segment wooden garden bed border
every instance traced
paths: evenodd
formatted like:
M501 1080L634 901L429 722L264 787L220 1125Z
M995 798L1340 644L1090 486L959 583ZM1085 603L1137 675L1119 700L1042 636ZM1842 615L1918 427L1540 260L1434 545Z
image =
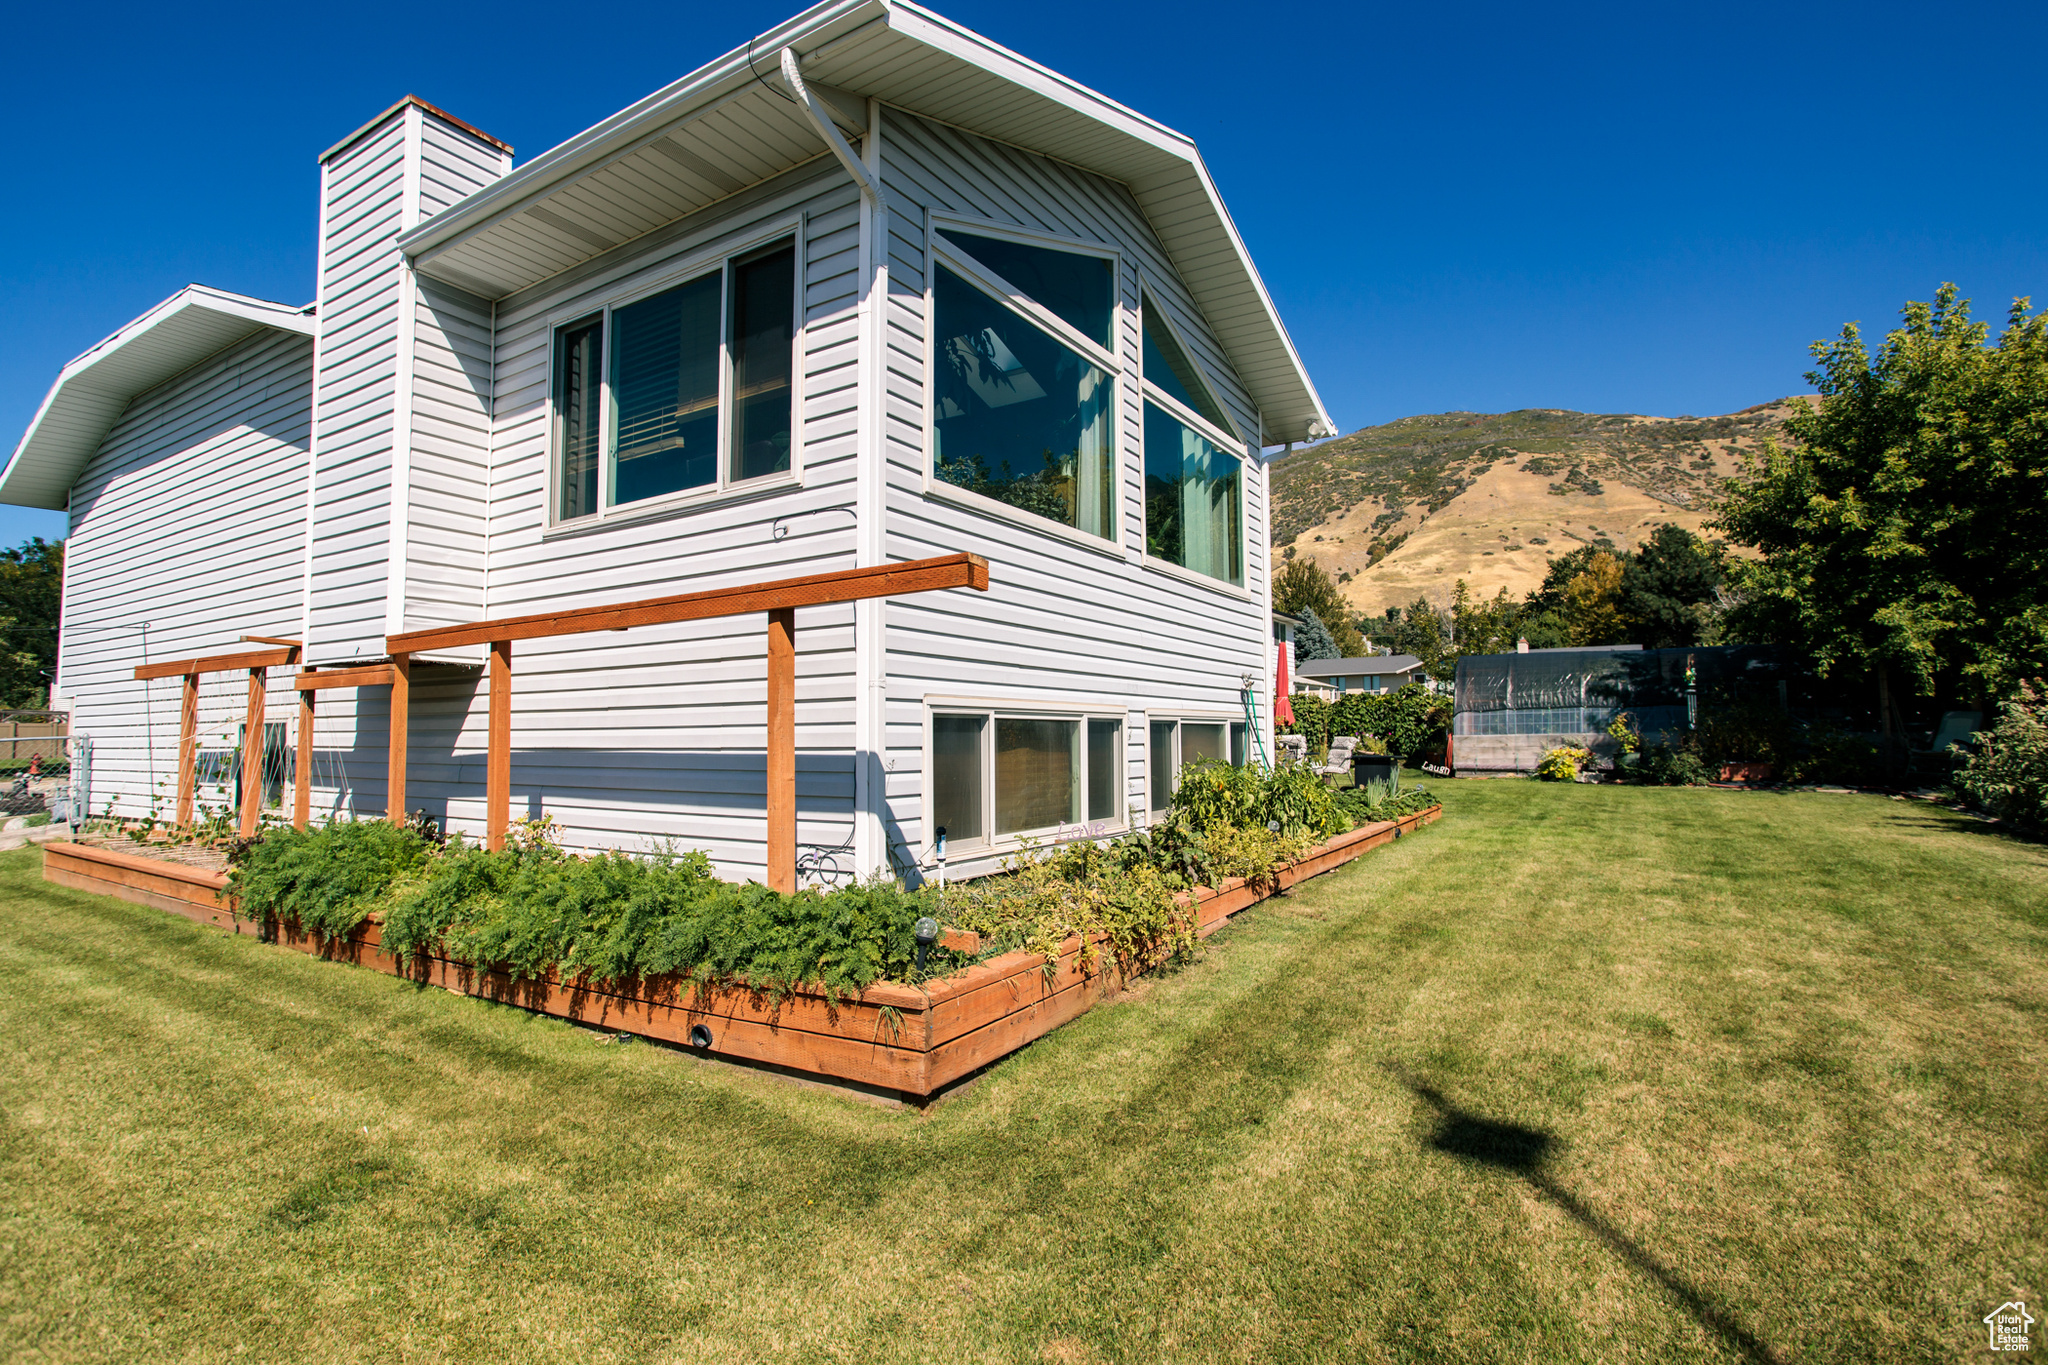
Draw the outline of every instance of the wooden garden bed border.
M1084 1013L1124 984L1123 970L1102 950L1091 967L1083 967L1081 939L1069 938L1050 972L1038 953L1014 951L918 988L883 981L835 1002L815 989L801 989L776 1002L765 993L726 986L704 993L677 977L601 986L546 977L515 982L508 974L433 957L403 965L381 947L379 925L366 924L347 940L320 944L291 924L278 928L279 945L606 1029L693 1047L692 1029L710 1030L708 1054L777 1066L923 1099ZM236 919L225 893L227 874L125 852L72 843L44 844L46 880L147 905L236 933L258 933L255 923ZM1242 910L1440 818L1438 807L1336 836L1260 884L1232 877L1217 887L1196 889L1198 932L1206 938Z

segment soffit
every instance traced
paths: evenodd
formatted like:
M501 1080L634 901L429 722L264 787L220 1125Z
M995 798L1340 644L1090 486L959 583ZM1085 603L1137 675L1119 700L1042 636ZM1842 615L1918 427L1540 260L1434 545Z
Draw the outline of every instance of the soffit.
M576 137L421 225L400 242L419 270L486 298L504 298L824 153L824 144L775 74L781 47L796 47L808 79L1060 160L1128 186L1265 417L1267 443L1308 439L1311 424L1332 425L1193 144L1183 136L914 5L893 0L822 4Z
M137 396L267 327L312 336L316 325L309 310L190 285L66 364L0 476L0 504L64 510L73 484L130 403Z

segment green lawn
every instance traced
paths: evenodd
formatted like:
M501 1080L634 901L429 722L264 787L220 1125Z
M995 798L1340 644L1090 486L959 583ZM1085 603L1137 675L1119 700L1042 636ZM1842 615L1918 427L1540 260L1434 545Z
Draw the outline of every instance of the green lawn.
M1967 1358L1984 1353L1980 1317L2007 1299L2048 1295L2048 851L1932 808L1877 797L1445 782L1443 822L1245 915L1193 966L1153 981L1010 1059L965 1094L921 1116L742 1071L234 938L143 908L45 886L34 849L0 857L0 1355L35 1360L1012 1360L1877 1361Z

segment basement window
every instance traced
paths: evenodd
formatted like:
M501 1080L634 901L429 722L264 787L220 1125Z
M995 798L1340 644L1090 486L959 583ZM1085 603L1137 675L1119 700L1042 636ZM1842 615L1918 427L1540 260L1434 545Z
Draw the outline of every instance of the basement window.
M619 303L555 330L553 371L554 521L562 523L790 474L794 440L794 339L796 330L795 241L785 239L650 295Z
M1023 837L1076 835L1123 825L1123 717L948 708L931 714L928 797L931 825L946 828L949 848L971 848Z
M1216 718L1152 718L1148 722L1148 798L1150 811L1155 818L1163 817L1170 809L1182 767L1200 761L1224 762L1240 767L1246 764L1248 735L1245 724Z

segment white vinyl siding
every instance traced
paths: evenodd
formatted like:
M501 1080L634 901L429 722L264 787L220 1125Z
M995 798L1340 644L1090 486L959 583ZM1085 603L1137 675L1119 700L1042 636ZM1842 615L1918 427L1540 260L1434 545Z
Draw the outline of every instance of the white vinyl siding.
M601 604L853 567L859 199L836 166L816 163L749 190L497 306L496 430L490 491L488 603L492 616ZM665 510L549 527L552 331L688 266L765 243L779 226L793 223L800 240L796 483L737 490ZM708 852L725 875L760 878L765 873L765 618L757 615L518 643L513 658L512 789L515 816L544 809L563 823L571 845L645 850L665 838ZM799 856L804 878L852 873L854 671L852 606L806 608L797 614L797 783ZM477 782L447 794L446 811L460 824L481 827L484 697L472 701L454 767L478 772Z
M1245 586L1237 589L1143 561L1142 398L1138 384L1140 283L1169 315L1212 391L1241 430L1258 431L1258 415L1127 190L1066 165L888 109L882 143L883 180L891 198L888 329L888 556L903 559L968 549L990 559L992 587L988 594L941 593L888 603L887 827L898 864L925 855L930 840L922 796L927 696L950 694L1065 703L1092 714L1125 714L1126 805L1147 810L1146 710L1223 715L1241 707L1241 677L1267 674L1266 470L1245 445L1230 451L1244 458ZM927 219L928 214L974 219L1115 248L1121 261L1116 351L1123 365L1117 428L1122 546L1094 548L1003 515L984 515L926 493Z
M133 400L73 487L66 556L65 616L59 672L64 692L73 699L72 732L93 737L92 815L112 805L122 816L144 817L156 797L166 818L174 805L182 681L137 682L132 674L139 663L234 651L243 633L295 638L299 628L312 341L305 337L264 330ZM240 719L246 702L246 674L210 675L202 692L205 747L217 749L215 730ZM291 720L290 669L274 669L266 696L269 721Z

